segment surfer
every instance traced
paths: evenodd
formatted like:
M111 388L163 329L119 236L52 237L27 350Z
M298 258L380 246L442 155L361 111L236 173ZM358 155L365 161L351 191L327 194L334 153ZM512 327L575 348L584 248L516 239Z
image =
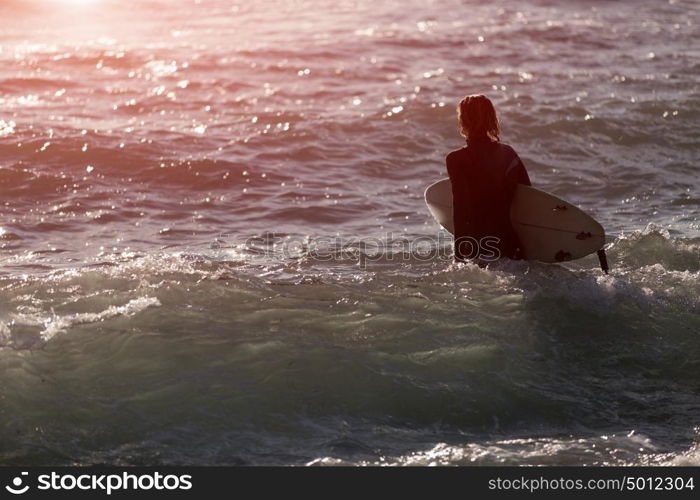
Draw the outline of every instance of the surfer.
M457 108L457 112L461 135L465 137L467 145L448 154L446 158L447 171L452 184L454 220L454 247L455 259L459 261L476 258L480 265L487 261L502 258L520 259L524 258L517 236L510 222L510 207L517 184L531 185L527 170L514 150L509 146L500 142L499 133L499 122L493 103L483 95L470 95L461 100Z

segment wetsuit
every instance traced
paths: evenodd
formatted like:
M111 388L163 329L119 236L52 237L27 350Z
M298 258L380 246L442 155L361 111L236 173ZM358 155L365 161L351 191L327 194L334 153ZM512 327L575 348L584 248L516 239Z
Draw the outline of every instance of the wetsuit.
M510 222L510 207L517 183L531 185L528 174L521 160L510 146L484 138L480 140L472 140L463 148L449 153L446 159L447 170L452 184L455 237L455 259L463 261L472 258L486 258L496 260L493 256L519 259L524 257L519 245L518 238Z

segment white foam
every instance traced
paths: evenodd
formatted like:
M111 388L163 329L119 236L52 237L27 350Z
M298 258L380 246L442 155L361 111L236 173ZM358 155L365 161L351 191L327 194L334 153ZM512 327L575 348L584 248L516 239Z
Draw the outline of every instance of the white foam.
M111 306L99 313L79 313L63 316L54 316L44 321L44 328L40 333L42 340L47 341L62 332L75 325L98 322L113 317L121 315L126 316L132 316L152 306L161 306L160 301L154 297L140 297L132 300L121 306Z
M9 326L5 323L1 321L0 322L0 346L4 345L8 343L10 339L11 333Z
M459 444L437 443L430 449L411 452L405 455L381 457L378 461L362 462L361 465L393 465L426 466L483 464L538 465L560 465L566 463L584 463L592 465L630 465L646 463L657 456L657 448L648 437L631 431L627 433L594 436L586 438L561 438L553 437L519 438ZM682 465L694 463L698 456L697 447L669 461L669 465ZM334 465L335 457L324 457L311 464L318 465Z
M661 465L676 466L691 466L696 467L700 466L700 444L695 444L689 449L685 452L680 454L661 464Z

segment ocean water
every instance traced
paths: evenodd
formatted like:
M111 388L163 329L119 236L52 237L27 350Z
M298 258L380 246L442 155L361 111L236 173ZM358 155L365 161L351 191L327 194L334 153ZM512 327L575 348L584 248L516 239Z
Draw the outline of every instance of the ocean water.
M700 464L700 243L698 178L700 107L700 7L697 2L642 0L632 3L594 1L322 0L180 0L62 0L11 0L0 3L0 254L0 464L439 464L462 465L499 464ZM606 228L611 275L602 275L594 256L560 265L505 261L483 268L452 262L449 237L433 222L422 200L424 186L444 176L445 153L461 146L453 107L468 93L487 93L500 111L504 140L520 153L535 186L568 199L596 217Z

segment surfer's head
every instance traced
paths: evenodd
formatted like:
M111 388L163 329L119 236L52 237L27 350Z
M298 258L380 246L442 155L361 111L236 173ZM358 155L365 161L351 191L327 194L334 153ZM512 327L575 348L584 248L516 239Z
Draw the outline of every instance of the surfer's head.
M498 118L494 107L491 101L483 95L477 94L467 96L460 102L457 108L458 119L460 126L460 132L467 140L472 139L488 139L492 141L498 141L500 132Z

